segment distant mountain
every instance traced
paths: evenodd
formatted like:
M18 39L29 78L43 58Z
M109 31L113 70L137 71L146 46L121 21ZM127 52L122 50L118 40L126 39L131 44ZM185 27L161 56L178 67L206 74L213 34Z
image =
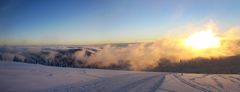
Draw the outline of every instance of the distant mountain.
M38 64L48 65L52 66L69 67L80 67L78 63L77 65L77 62L81 63L81 61L75 61L73 55L77 52L82 52L86 58L98 51L97 49L91 48L85 48L81 47L73 48L50 48L32 47L28 48L30 47L24 48L26 47L21 47L19 48L0 48L0 60L10 61L19 62L29 63Z

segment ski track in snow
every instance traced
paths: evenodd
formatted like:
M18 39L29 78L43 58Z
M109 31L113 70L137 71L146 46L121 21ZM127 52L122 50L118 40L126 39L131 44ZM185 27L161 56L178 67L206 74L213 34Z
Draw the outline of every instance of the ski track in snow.
M240 87L240 82L239 82L235 80L234 81L234 77L233 79L231 75L229 78L227 78L221 75L218 76L220 77L230 81L235 84L239 86L237 87Z
M232 78L240 82L240 78L235 77L233 76L229 76Z
M169 89L162 88L159 88L159 90L161 90L165 92L165 91L168 92L176 92L178 91L174 91Z
M213 85L200 83L195 80L198 80L204 78L205 78L210 75L205 74L204 75L199 77L195 77L193 80L193 78L189 80L192 82L198 85L205 87L209 89L214 89L218 91L218 92L222 92L222 90L214 86Z
M137 92L141 91L146 92L154 92L160 87L164 80L165 76L163 75L156 75L154 76L146 77L146 78L139 80L136 81L132 83L126 85L112 92ZM145 87L149 87L150 88L145 88Z
M214 81L217 85L219 87L222 89L224 89L224 87L222 83L215 77L217 76L212 76L213 77L211 77L213 81L214 79Z
M194 80L204 78L210 75L206 74L203 74L202 76L198 77L191 78L190 80Z
M181 77L175 74L174 73L174 77L183 83L187 85L192 87L193 88L194 88L203 92L212 92L210 90L200 86L192 83Z
M47 89L35 92L44 92L48 91L57 92L61 90L64 90L68 92L154 92L160 87L164 80L165 76L162 74L146 75L143 73L133 73L129 74L125 74L109 78L101 79L94 80L87 83L81 84L72 84L71 86L67 87L66 86L53 88L54 89Z

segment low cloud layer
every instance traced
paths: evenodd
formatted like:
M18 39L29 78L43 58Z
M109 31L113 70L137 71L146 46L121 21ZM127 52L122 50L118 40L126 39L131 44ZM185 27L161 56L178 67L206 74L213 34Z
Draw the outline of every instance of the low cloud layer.
M118 65L124 63L128 64L130 69L135 70L140 70L152 68L158 66L162 59L163 60L169 60L173 62L178 62L181 60L188 60L200 57L203 58L216 58L236 55L240 53L240 48L239 39L236 39L236 38L238 34L233 33L236 32L240 32L239 28L231 28L230 30L225 32L226 33L218 33L217 31L213 31L221 38L221 46L218 48L211 48L203 50L196 50L192 48L186 47L183 41L184 41L185 37L176 37L178 36L172 37L166 37L156 41L150 43L146 43L130 44L126 47L120 47L111 45L107 45L102 48L102 50L101 50L89 57L85 57L83 53L81 52L76 52L74 56L76 58L75 59L83 61L86 65L96 65L99 67L107 67L111 65ZM211 26L213 25L212 21L207 27L211 27L213 29L217 29L216 26Z

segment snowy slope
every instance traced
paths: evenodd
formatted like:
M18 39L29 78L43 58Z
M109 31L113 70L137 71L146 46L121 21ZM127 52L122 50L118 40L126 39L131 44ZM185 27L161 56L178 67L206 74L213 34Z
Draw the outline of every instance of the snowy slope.
M0 62L0 88L1 92L210 92L208 91L217 92L240 92L240 75L208 74L183 74L183 75L176 73L168 73L148 72L126 71L109 70L91 69L69 68L56 67L52 67L34 64L29 64L13 62Z

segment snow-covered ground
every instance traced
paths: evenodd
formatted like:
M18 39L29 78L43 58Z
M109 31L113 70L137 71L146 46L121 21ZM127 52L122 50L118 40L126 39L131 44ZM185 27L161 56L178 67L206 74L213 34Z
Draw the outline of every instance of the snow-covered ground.
M30 64L13 62L0 62L0 91L3 92L211 92L240 92L240 75L218 74L187 74L171 73L149 72L127 71L110 70L92 69L68 68L56 67L52 67L34 64Z

